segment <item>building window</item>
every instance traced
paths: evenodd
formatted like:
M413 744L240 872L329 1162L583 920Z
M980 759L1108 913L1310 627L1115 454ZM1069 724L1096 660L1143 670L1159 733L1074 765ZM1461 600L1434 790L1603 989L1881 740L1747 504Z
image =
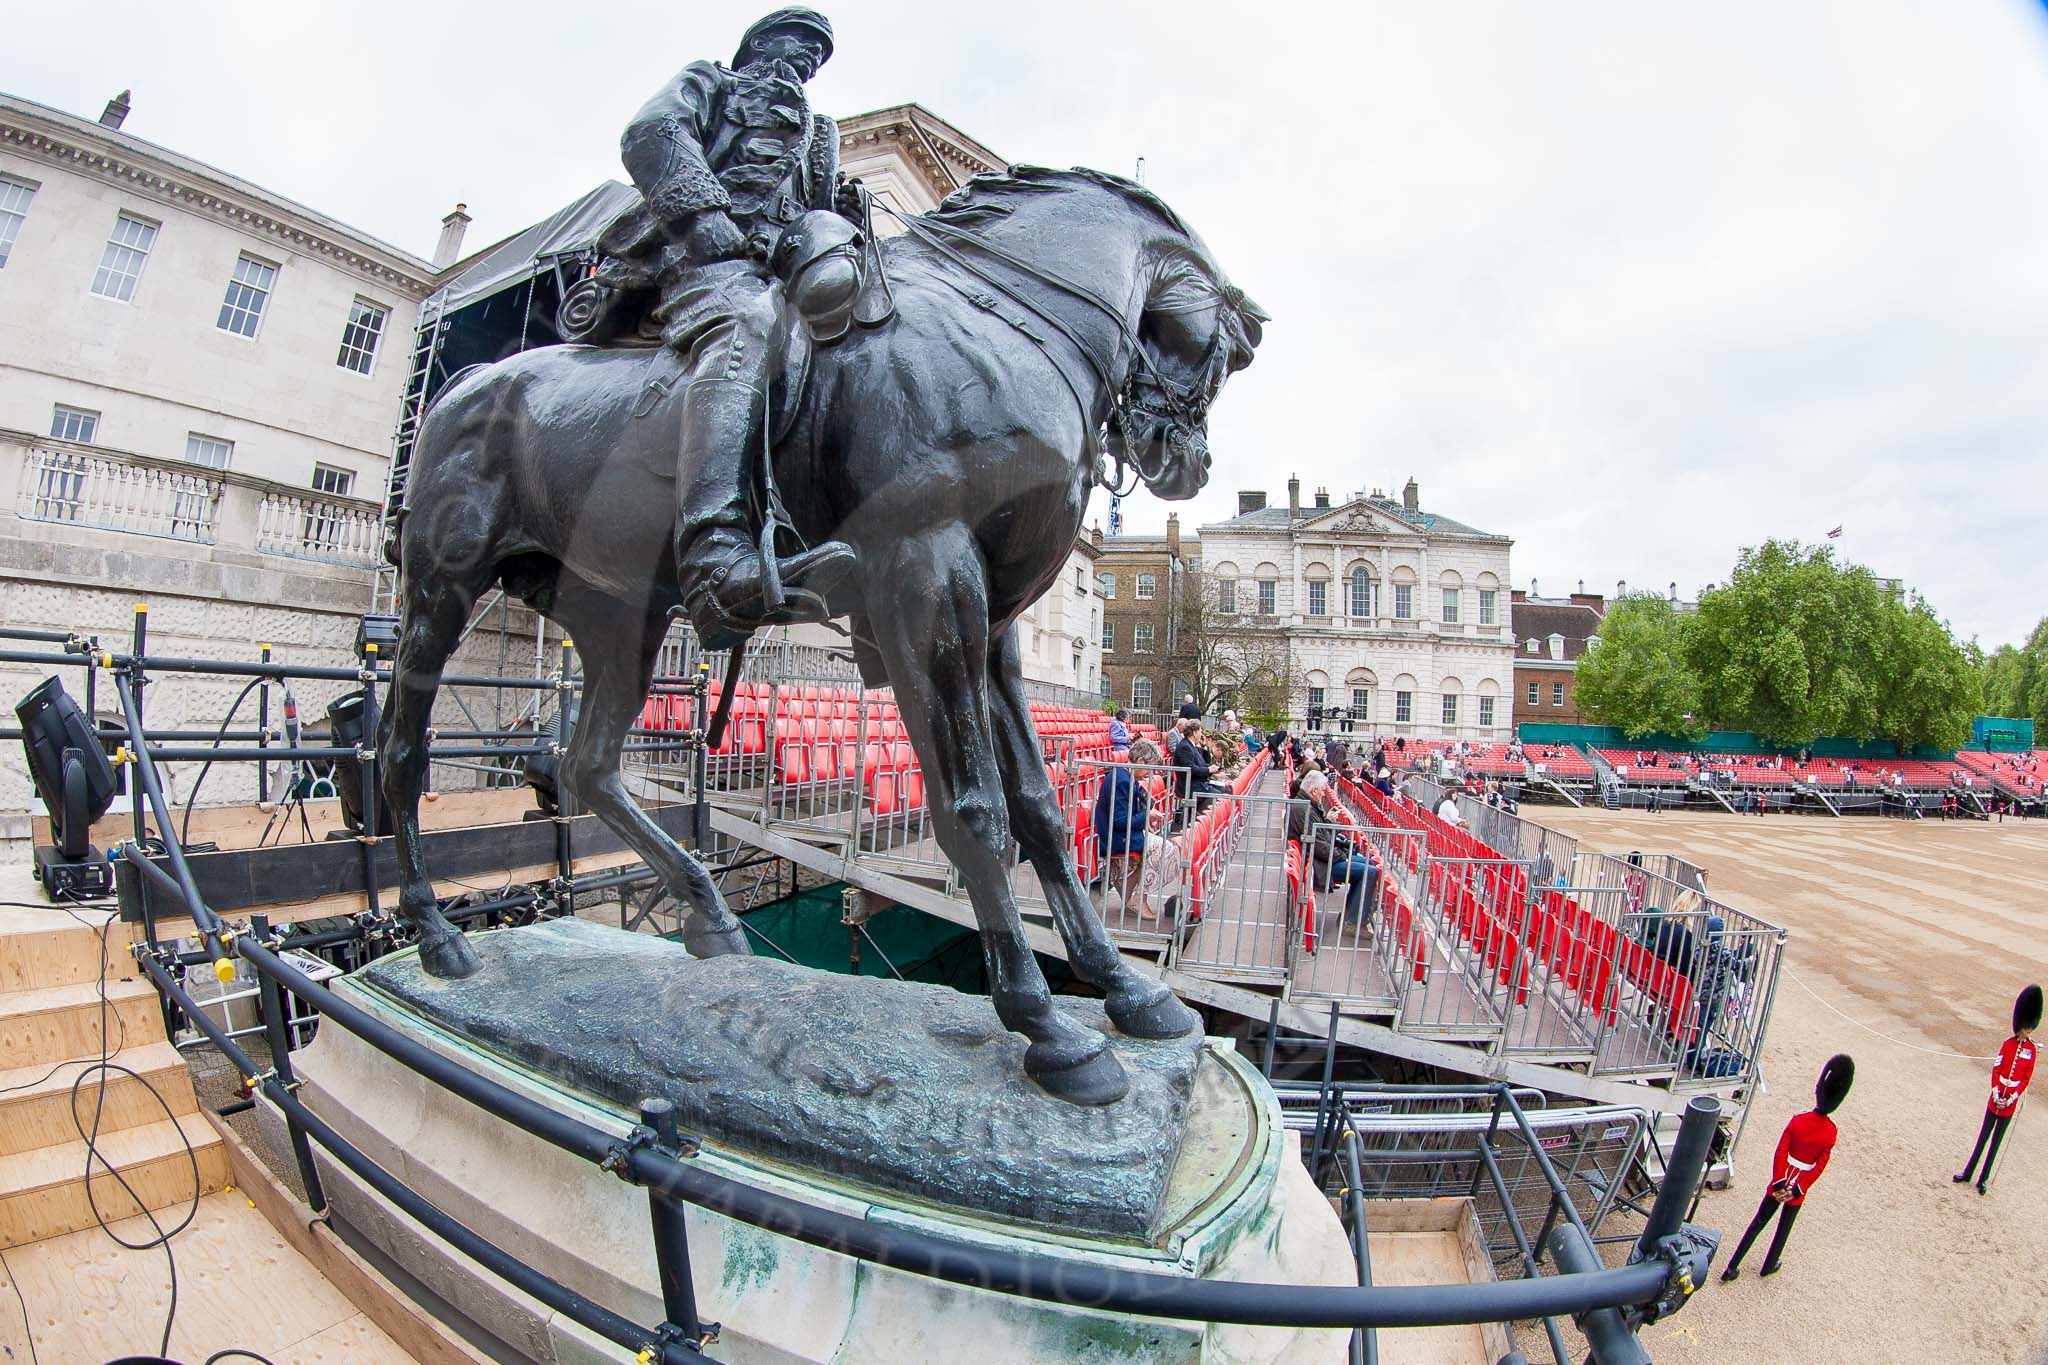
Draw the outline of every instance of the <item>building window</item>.
M1140 675L1132 680L1130 704L1133 710L1150 711L1153 704L1153 692L1151 679Z
M1258 614L1268 616L1275 614L1277 605L1277 582L1273 580L1258 580L1257 588Z
M1310 713L1319 719L1325 705L1325 688L1312 686L1307 689L1307 703Z
M1441 699L1442 705L1442 724L1448 727L1457 725L1459 697L1455 694L1444 694Z
M1236 596L1237 582L1234 578L1218 579L1218 608L1221 613L1228 615L1236 614L1237 610Z
M157 231L155 224L121 213L105 248L91 287L93 293L122 302L130 302Z
M1443 588L1442 593L1442 621L1447 624L1458 624L1460 617L1460 590L1455 588Z
M1370 719L1370 709L1371 694L1368 688L1352 688L1350 695L1350 718L1356 721L1366 721Z
M1115 642L1116 628L1114 622L1106 621L1102 624L1101 635L1101 646L1104 652L1113 652L1115 648Z
M183 455L185 462L223 471L229 467L233 449L233 442L196 433L188 433L187 443Z
M1098 576L1098 583L1103 597L1108 600L1114 600L1117 595L1117 580L1115 575L1111 573L1103 573Z
M238 259L217 320L218 329L252 339L256 335L268 296L274 283L276 268L245 254Z
M1394 588L1395 599L1394 604L1394 617L1398 619L1413 619L1413 586L1409 584L1396 584Z
M1151 652L1153 648L1155 632L1153 624L1148 622L1141 622L1134 625L1133 636L1133 651L1138 652Z
M1479 589L1478 594L1478 623L1482 626L1492 626L1497 624L1497 589Z
M315 463L312 485L315 490L322 493L345 497L351 495L355 475L353 471Z
M0 175L0 269L5 267L35 191L35 185Z
M1478 724L1483 729L1491 729L1495 722L1495 698L1491 696L1480 696L1478 700Z
M1100 680L1100 695L1105 702L1112 700L1113 694L1111 679L1105 674Z
M1320 580L1312 580L1307 584L1308 600L1308 615L1319 617L1327 615L1327 583Z
M1528 706L1539 706L1539 691L1540 683L1530 681L1527 685L1526 697Z
M1552 695L1551 702L1554 707L1563 707L1565 699L1565 685L1561 682L1554 682L1552 686Z
M1156 576L1149 573L1140 573L1135 576L1135 598L1140 601L1153 600L1156 596Z
M342 367L363 375L370 374L379 342L388 316L387 309L358 297L352 303L349 318L345 326L337 363Z
M1408 723L1412 720L1412 692L1402 690L1395 693L1395 722L1403 724Z
M87 444L94 443L99 413L58 405L54 407L50 434L53 438Z
M1372 615L1372 581L1369 572L1363 567L1355 568L1350 578L1349 591L1349 615L1356 617L1368 617Z

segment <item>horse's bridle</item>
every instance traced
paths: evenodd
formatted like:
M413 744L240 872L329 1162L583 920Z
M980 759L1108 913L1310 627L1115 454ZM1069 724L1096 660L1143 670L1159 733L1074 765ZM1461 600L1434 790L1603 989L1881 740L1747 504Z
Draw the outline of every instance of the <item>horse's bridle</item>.
M1046 267L1029 262L975 234L923 215L906 216L871 196L869 201L899 222L909 234L1046 321L1069 340L1094 369L1105 390L1112 394L1110 420L1119 438L1111 451L1120 469L1116 478L1103 481L1116 496L1128 496L1140 481L1151 483L1163 475L1163 464L1149 468L1128 457L1136 445L1134 414L1140 414L1166 425L1171 433L1193 433L1204 425L1226 329L1218 327L1198 368L1199 384L1181 385L1163 375L1120 308L1095 290ZM1030 278L1036 279L1093 306L1115 326L1119 337L1115 356L1105 362L1065 320L967 257L945 239L966 243ZM1211 285L1217 303L1241 314L1244 295L1235 285ZM1143 401L1140 385L1162 396L1164 408ZM1134 359L1130 372L1120 380L1116 373L1126 352Z

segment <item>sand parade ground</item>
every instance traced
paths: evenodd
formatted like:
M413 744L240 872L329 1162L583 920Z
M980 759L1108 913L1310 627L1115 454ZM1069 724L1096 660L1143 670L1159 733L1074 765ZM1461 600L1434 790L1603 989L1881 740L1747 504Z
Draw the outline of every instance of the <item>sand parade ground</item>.
M1708 868L1714 895L1789 928L1793 937L1765 1048L1766 1086L1739 1149L1734 1188L1705 1196L1699 1219L1725 1234L1716 1275L1761 1198L1777 1137L1790 1116L1812 1105L1813 1084L1828 1055L1845 1050L1858 1062L1855 1089L1835 1118L1842 1133L1825 1176L1803 1208L1777 1276L1758 1279L1768 1230L1732 1285L1710 1283L1678 1317L1643 1329L1643 1342L1660 1365L1718 1362L2048 1363L2048 1100L2037 1082L2008 1134L1988 1197L1950 1181L1967 1157L1985 1108L1991 1055L2009 1033L2012 999L2028 981L2048 983L2048 821L1994 823L1659 814L1524 807L1524 813L1603 851L1671 851Z

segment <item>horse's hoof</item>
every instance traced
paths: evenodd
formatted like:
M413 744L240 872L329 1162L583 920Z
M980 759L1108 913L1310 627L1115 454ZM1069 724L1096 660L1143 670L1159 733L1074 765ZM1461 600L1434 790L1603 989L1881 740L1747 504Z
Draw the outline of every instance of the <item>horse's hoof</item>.
M1064 1062L1058 1058L1069 1049L1051 1043L1035 1043L1027 1050L1025 1065L1026 1073L1052 1097L1077 1105L1100 1106L1118 1102L1128 1093L1129 1083L1125 1071L1100 1035L1095 1035L1101 1046L1078 1060Z
M459 979L469 977L477 971L480 964L465 936L459 931L452 929L445 934L435 937L422 939L419 945L419 961L429 976L441 979Z
M745 930L735 916L724 929L712 927L705 915L693 914L685 922L682 934L683 944L693 957L704 958L723 956L753 956Z
M1112 991L1105 1002L1108 1016L1117 1029L1127 1036L1145 1039L1165 1039L1185 1036L1201 1027L1201 1018L1164 984L1139 978L1130 990Z

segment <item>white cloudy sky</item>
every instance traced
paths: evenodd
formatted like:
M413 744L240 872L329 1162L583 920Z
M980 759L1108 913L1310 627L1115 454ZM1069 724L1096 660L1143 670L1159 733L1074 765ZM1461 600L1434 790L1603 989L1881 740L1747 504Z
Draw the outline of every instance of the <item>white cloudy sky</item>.
M841 48L814 86L820 108L843 114L915 99L1011 159L1129 171L1142 154L1151 183L1203 233L1233 276L1276 316L1256 364L1235 379L1212 424L1217 474L1184 523L1228 516L1240 486L1283 492L1288 471L1339 493L1419 479L1424 506L1515 537L1514 578L1546 590L1722 580L1742 544L1845 527L1844 552L1925 592L1967 639L2014 640L2048 608L2042 525L2048 506L2048 14L2038 0L1780 0L1350 4L826 1ZM185 5L108 0L90 6L40 5L9 17L0 88L91 116L121 86L136 91L128 130L215 163L425 255L454 200L473 212L472 246L513 231L611 175L619 129L646 96L689 58L726 55L759 6L690 3ZM1142 495L1127 510L1133 530L1162 526L1168 506Z

